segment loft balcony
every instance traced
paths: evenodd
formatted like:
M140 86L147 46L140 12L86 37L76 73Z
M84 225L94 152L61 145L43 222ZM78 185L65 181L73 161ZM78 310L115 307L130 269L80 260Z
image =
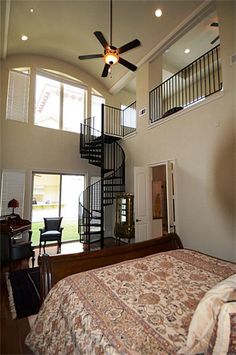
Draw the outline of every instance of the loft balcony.
M149 114L151 123L157 122L166 117L204 99L205 98L221 90L222 86L221 66L220 59L220 44L203 55L198 58L187 66L168 79L152 90L149 94Z

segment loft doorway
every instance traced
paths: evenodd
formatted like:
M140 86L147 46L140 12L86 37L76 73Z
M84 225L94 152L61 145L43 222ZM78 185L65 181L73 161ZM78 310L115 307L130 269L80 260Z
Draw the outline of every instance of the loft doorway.
M167 208L166 182L166 165L160 165L152 168L152 228L153 234L158 236L168 233Z
M175 232L176 228L175 224L175 192L174 169L174 161L167 161L151 167L152 173L152 236L157 237L171 232Z
M135 222L135 242L137 242L159 237L167 233L175 232L176 228L175 216L176 212L175 201L174 160L169 160L142 167L134 167L134 200Z
M62 226L64 228L62 236L62 242L78 240L78 202L80 193L84 190L85 179L84 175L61 174L51 173L33 172L32 177L33 186L32 191L32 202L31 215L33 235L32 238L33 245L36 246L39 244L39 229L44 226L43 217L63 217Z

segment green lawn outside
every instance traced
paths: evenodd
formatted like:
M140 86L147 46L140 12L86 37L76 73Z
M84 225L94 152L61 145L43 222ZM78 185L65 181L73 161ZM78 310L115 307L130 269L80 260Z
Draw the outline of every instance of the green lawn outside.
M77 223L73 224L71 222L66 223L66 221L64 221L62 225L63 229L64 227L62 234L62 242L70 241L75 240L79 240L78 227ZM42 222L32 222L32 226L31 228L33 232L32 237L32 244L35 246L39 245L39 237L40 235L39 228L43 228L44 227L44 223Z

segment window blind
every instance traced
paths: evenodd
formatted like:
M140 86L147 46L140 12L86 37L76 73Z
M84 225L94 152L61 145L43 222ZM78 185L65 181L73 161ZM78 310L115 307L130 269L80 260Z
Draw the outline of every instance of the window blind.
M9 72L8 89L7 104L6 115L6 119L14 120L22 122L28 122L28 110L29 94L30 74L25 73L12 70Z
M25 180L25 172L20 171L4 170L3 170L2 174L1 197L1 215L6 215L11 213L12 212L10 208L8 208L8 202L14 198L15 199L19 201L19 208L16 208L16 209L15 213L19 214L22 218L23 214L24 206Z

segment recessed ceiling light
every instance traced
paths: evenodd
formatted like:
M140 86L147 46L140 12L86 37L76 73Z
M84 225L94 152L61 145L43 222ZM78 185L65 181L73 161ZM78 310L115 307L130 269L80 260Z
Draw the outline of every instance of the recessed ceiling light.
M27 41L28 40L28 36L24 35L22 35L21 38L22 41Z
M35 12L34 11L33 7L32 9L31 7L29 11L31 12L29 13L31 13Z
M190 49L188 48L187 47L184 51L185 55L186 54L190 53Z
M162 15L162 10L160 9L156 9L155 14L156 17L161 17Z

